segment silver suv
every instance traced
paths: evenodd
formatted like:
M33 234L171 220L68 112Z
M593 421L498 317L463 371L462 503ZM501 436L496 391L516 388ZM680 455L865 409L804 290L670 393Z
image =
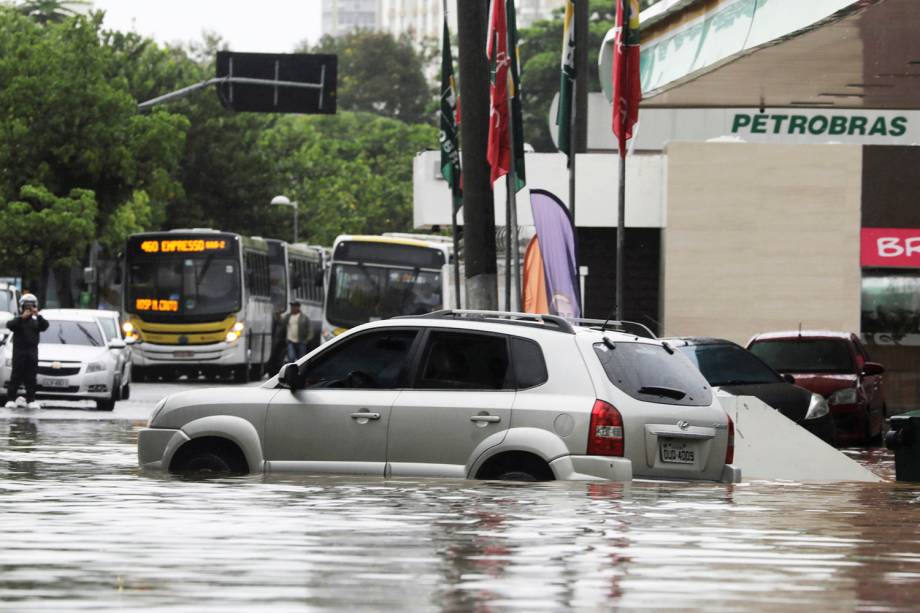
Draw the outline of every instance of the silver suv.
M621 324L565 320L560 317L476 311L441 311L423 316L392 319L358 326L281 371L260 387L229 387L179 393L161 400L138 440L139 465L170 472L211 471L223 473L298 472L520 480L629 480L634 477L737 482L741 471L732 466L734 428L703 377L684 356L663 342L626 332Z

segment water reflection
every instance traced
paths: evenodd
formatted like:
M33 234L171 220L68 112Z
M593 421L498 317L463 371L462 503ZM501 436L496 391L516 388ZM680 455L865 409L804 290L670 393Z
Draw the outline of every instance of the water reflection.
M912 610L920 595L920 487L893 483L814 485L766 482L731 486L659 482L510 484L435 480L383 480L325 477L252 477L206 482L139 476L136 469L136 426L121 421L55 421L15 416L0 425L0 610L67 609L122 610L136 606L165 609L284 610L308 608L440 610L533 610L633 608ZM888 471L891 457L885 451L851 453Z

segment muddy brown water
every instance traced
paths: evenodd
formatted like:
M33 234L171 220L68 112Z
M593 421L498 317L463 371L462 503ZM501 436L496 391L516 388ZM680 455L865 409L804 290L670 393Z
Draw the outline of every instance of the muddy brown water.
M138 474L136 462L137 421L59 420L27 416L0 419L0 609L12 611L112 610L203 611L402 610L515 610L704 609L708 611L793 610L917 610L920 592L920 485L890 483L821 485L770 481L735 485L660 482L519 484L441 480L390 480L343 477L254 477L201 481ZM849 453L882 476L893 477L892 457L884 450L854 450Z

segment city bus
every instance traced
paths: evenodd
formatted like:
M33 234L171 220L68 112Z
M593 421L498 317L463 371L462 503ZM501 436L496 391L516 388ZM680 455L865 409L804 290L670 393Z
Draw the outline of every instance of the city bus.
M340 235L334 242L329 267L326 297L323 313L322 340L326 341L359 324L400 315L420 314L453 306L453 283L452 270L453 246L451 237L404 234L385 234L378 236Z
M123 306L126 336L133 344L133 372L135 380L183 375L227 378L242 381L261 377L271 357L273 342L273 322L287 309L292 296L304 301L305 310L319 320L323 289L320 275L325 259L323 249L207 229L190 229L135 234L129 237L125 249Z

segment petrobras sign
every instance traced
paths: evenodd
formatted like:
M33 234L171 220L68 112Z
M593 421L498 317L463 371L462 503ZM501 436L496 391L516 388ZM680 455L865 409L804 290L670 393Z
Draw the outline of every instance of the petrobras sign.
M862 228L861 233L861 266L869 268L920 268L920 229L884 228Z
M908 134L911 118L903 113L860 111L836 111L828 110L800 112L796 109L787 109L767 112L737 111L732 114L730 134L753 140L764 140L760 137L777 137L781 139L792 137L816 138L821 142L838 139L842 141L866 144L867 139L879 144L886 144L891 139L899 139Z
M767 108L762 111L748 108L708 109L641 108L638 129L632 147L637 151L663 151L669 141L770 143L775 144L823 144L836 143L866 145L892 145L911 146L920 145L920 112L818 108ZM593 151L616 150L617 146L610 127L611 107L602 94L589 94L588 149ZM555 139L555 117L551 111L549 129Z

